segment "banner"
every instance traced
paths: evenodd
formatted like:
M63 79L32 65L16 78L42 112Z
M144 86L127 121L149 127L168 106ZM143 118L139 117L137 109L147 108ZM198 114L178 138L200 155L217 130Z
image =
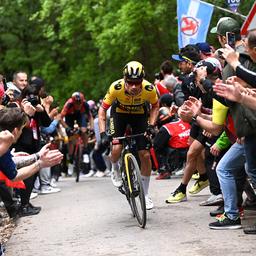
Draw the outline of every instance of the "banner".
M234 12L237 12L237 10L240 4L240 0L226 0L226 2L230 10Z
M208 29L213 11L214 7L213 5L197 0L177 0L177 5L178 27L178 44L180 49L188 44L194 44L200 42L205 42L206 40Z

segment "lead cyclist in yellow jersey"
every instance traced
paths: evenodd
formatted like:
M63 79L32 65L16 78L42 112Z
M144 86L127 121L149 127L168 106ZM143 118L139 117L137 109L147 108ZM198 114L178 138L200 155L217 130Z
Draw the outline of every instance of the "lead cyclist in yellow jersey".
M108 137L106 133L106 111L111 105L110 126L110 132L113 137L120 137L124 135L127 125L130 125L133 134L144 133L150 134L154 133L154 126L158 113L159 106L158 103L158 98L155 87L150 83L144 79L145 74L143 65L136 61L131 61L123 68L123 78L112 83L107 93L104 98L98 114L99 120L99 126L102 143L108 142ZM153 203L148 195L148 191L151 171L151 163L149 150L146 148L147 142L145 137L141 136L136 139L136 144L141 164L141 176L146 202L146 209L153 209ZM122 145L117 142L113 145L110 158L112 163L112 174L111 176L113 184L117 187L122 186L122 181L118 167L118 162L122 149Z

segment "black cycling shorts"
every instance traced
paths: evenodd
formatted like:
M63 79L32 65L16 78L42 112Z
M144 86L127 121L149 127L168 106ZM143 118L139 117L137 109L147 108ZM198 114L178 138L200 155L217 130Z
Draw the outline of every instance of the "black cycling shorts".
M124 136L125 133L128 126L130 126L132 130L132 134L136 134L143 133L145 132L148 125L148 119L146 115L142 114L130 114L116 113L115 111L111 111L110 120L110 126L109 124L110 133L114 138ZM136 139L136 145L138 150L141 150L146 149L148 143L147 142L146 138L144 136L140 136L134 139Z
M195 123L193 124L192 124L190 132L190 136L194 139L198 141L204 146L205 146L205 144L208 139L207 137L203 135L203 129Z

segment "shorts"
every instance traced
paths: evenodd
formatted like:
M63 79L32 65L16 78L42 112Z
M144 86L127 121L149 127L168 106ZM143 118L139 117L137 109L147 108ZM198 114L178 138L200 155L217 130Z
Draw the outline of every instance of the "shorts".
M205 144L208 139L208 137L204 136L203 133L203 129L195 123L193 123L191 127L190 134L190 136L194 139L198 141L204 146L205 146Z
M148 125L148 119L146 115L142 114L130 114L116 113L115 111L111 111L110 120L110 128L109 126L110 133L114 138L123 136L126 132L128 125L132 130L132 134L136 134L143 133L145 132ZM136 141L137 150L142 150L147 148L148 143L145 137L144 136L140 136L136 138L135 137Z
M77 123L79 126L80 127L87 127L87 121L86 123L85 113L82 113L78 112L80 113L75 113L71 115L66 115L65 117L65 121L68 126L72 128L74 127L74 122L77 121Z

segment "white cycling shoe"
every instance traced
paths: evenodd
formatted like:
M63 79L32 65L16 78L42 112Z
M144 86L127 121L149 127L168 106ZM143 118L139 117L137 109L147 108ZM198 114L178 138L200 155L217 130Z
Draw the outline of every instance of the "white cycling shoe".
M117 170L113 170L112 168L111 174L111 178L112 182L115 187L120 187L122 186L122 182L121 173Z

